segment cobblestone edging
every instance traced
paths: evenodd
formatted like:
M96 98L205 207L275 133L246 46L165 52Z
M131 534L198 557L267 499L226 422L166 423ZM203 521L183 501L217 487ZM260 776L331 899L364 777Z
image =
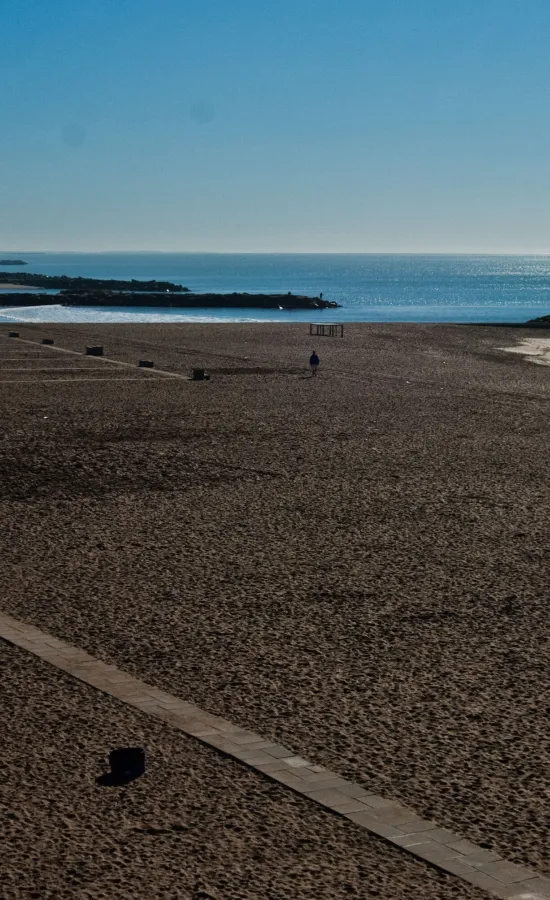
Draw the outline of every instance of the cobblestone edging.
M489 892L504 900L548 900L550 896L550 878L542 877L535 872L504 860L496 853L489 851L430 821L422 819L411 810L393 801L373 793L302 757L285 748L200 709L96 659L85 652L0 612L0 637L11 643L32 653L86 683L177 728L310 799L332 812L343 816L416 857Z

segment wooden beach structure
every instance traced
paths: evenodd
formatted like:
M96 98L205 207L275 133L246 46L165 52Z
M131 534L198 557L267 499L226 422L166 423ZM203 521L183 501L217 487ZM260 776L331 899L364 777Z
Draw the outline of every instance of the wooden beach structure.
M312 336L324 336L335 337L337 336L344 337L344 328L343 323L310 323L309 328L309 334Z

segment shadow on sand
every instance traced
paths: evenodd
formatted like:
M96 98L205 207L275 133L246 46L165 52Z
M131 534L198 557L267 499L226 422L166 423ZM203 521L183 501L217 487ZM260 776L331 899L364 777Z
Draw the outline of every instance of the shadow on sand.
M98 776L95 780L97 785L102 786L107 786L118 787L126 785L140 778L144 773L127 774L108 772Z

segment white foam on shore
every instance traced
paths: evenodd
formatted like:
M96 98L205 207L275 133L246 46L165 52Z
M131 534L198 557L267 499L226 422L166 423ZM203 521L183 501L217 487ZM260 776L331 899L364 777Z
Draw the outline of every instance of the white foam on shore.
M260 323L278 320L267 317L261 318L250 315L232 315L229 310L226 316L211 314L206 310L187 311L186 309L174 310L163 308L152 311L147 308L132 308L130 311L118 308L90 307L68 307L61 304L51 304L49 305L29 306L0 308L0 321L19 323L78 323L82 324L105 323L206 323L218 324L230 322Z
M517 353L522 355L528 361L541 365L550 366L550 338L540 338L527 338L514 347L508 347L498 348L508 352Z

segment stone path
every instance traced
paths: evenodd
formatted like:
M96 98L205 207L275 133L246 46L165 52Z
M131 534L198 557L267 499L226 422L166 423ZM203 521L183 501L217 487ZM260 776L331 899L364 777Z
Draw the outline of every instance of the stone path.
M29 379L7 380L0 379L0 384L27 384L64 383L68 382L72 383L77 382L92 382L97 383L99 379L102 383L116 381L117 383L131 381L148 381L149 383L153 380L140 377L129 377L119 378L103 377L100 379L89 377L55 378L53 379L44 378L38 379Z
M13 343L35 346L41 350L69 354L75 356L81 357L89 361L93 359L94 363L100 361L104 363L132 369L137 368L137 364L130 363L105 357L96 357L88 356L83 352L67 349L54 345L42 345L40 342L22 338L10 338L5 334L1 334L0 336ZM180 379L190 381L189 376L181 373L172 372L155 368L148 368L141 371L147 372L148 375Z
M307 797L331 812L345 817L403 850L505 900L548 900L550 896L550 879L501 858L497 853L487 850L432 822L421 818L408 808L371 792L278 745L152 686L94 658L87 653L7 615L0 613L0 637L13 644L30 652L88 684L179 729L221 752L234 758L260 773Z

